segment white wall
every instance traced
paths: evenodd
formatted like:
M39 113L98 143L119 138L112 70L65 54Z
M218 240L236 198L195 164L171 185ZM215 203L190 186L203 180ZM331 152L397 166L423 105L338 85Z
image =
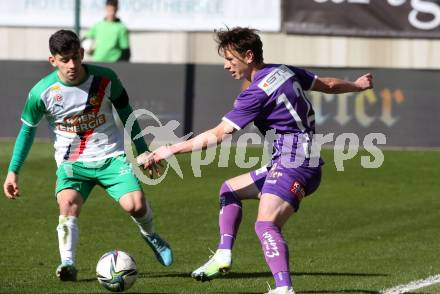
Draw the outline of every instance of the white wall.
M285 63L308 66L355 67L423 68L440 69L440 40L367 38L329 37L321 37L290 35L279 33L266 33L261 35L264 46L264 53L266 62ZM184 63L188 62L210 64L221 64L222 60L217 53L212 33L155 32L131 32L132 62L159 63ZM0 59L37 60L46 60L48 55L48 38L56 29L38 28L16 28L0 27Z

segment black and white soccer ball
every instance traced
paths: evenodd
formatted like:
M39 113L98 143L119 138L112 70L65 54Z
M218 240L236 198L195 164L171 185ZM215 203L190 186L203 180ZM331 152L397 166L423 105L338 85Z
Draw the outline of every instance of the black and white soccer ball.
M96 271L97 279L100 284L105 288L113 292L121 292L130 288L134 284L136 280L138 275L137 268L135 261L130 255L122 251L115 250L106 253L100 258L97 264Z

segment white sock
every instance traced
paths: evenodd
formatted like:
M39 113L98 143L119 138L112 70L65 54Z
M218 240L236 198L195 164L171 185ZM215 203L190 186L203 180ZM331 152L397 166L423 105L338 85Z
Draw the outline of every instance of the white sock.
M154 228L153 219L153 215L152 211L147 202L147 211L145 215L141 217L137 218L132 216L131 217L133 220L138 226L142 235L146 236L147 235L152 234L155 232Z
M59 250L62 263L70 263L74 264L75 262L76 247L78 238L78 233L77 218L74 216L69 216L59 215L59 223L57 227L59 246Z

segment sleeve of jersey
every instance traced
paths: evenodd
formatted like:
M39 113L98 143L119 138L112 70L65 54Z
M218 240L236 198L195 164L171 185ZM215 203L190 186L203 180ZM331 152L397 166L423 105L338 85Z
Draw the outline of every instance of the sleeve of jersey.
M44 115L46 111L46 109L42 99L36 94L35 94L31 91L25 104L22 114L21 118L22 122L31 127L36 127L39 123Z
M120 98L121 95L124 89L122 84L120 80L114 71L108 68L107 67L108 72L107 73L107 77L110 79L111 83L111 94L110 99L112 102Z
M224 116L222 120L227 122L231 125L237 130L239 130L243 128L257 117L260 112L261 108L261 101L263 95L264 97L265 93L256 89L247 89L239 95L234 103L233 109Z
M295 74L298 79L303 90L307 91L311 89L313 86L318 76L314 73L302 68L293 67L289 67Z
M116 100L111 100L124 126L125 127L129 117L133 111L129 103L128 95L124 89L121 94ZM130 132L130 136L135 146L137 153L140 154L146 151L150 151L143 137L137 138L139 139L134 139L136 135L141 133L141 129L136 118L133 123L132 128Z
M129 34L127 29L125 28L121 30L119 38L119 46L121 49L125 49L129 48Z
M18 174L30 150L34 140L36 132L36 127L31 127L26 124L22 124L22 126L16 139L16 142L14 147L11 161L8 170Z
M86 32L86 37L89 38L94 39L96 36L96 28L97 24L93 25L89 30L89 31Z

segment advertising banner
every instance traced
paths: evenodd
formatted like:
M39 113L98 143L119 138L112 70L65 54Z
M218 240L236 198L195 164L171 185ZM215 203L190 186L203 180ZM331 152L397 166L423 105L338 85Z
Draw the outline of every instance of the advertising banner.
M301 0L289 1L283 1L284 25L285 29L288 33L297 34L336 35L382 37L401 37L440 38L440 0Z
M438 98L440 91L440 70L389 69L373 68L368 69L322 68L306 68L322 77L336 77L342 79L353 80L364 73L371 72L374 78L374 89L358 93L336 94L327 94L309 91L306 95L312 104L315 112L316 133L326 135L332 134L333 138L346 134L352 134L358 138L361 143L372 134L383 134L386 139L386 146L395 147L409 147L440 148L440 139L438 127L440 123L440 102ZM196 65L193 79L192 108L191 115L184 111L189 102L185 95L188 86L184 64L141 64L117 63L110 65L118 74L129 94L133 109L145 109L153 113L165 125L176 126L176 136L184 136L184 122L191 122L190 130L196 134L218 124L223 116L231 110L242 85L240 81L233 80L219 65ZM4 107L0 111L0 138L15 138L21 125L20 117L28 92L37 81L52 70L48 62L0 61L0 68L5 69L1 73L0 84L3 94L0 100ZM44 118L38 129L38 137L50 137ZM140 125L158 126L157 121L142 119ZM240 132L258 132L252 125Z
M119 0L119 16L124 24L131 30L176 31L212 31L217 28L239 26L248 26L256 28L262 31L279 31L281 24L281 0L242 0L238 1L232 0ZM0 26L28 26L51 27L72 27L74 23L75 0L0 0ZM81 5L81 27L89 27L104 17L104 6L105 0L82 0Z

